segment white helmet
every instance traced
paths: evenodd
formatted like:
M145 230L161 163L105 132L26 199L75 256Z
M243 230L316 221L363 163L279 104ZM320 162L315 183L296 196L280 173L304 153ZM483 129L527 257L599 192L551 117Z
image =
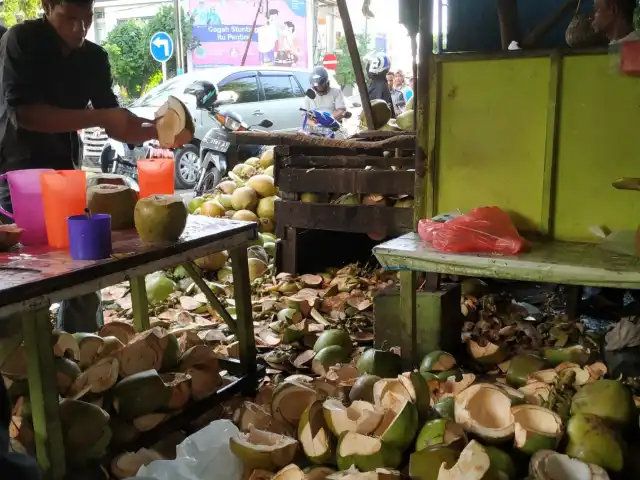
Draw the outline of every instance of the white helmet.
M377 53L372 59L369 64L369 68L368 70L369 74L375 75L383 73L386 69L388 71L390 68L390 62L387 56L382 53Z

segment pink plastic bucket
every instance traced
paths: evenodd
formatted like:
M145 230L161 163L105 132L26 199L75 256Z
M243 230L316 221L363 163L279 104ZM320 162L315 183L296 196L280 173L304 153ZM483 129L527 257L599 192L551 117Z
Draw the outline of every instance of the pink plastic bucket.
M31 169L29 170L18 170L9 172L0 176L0 178L6 178L9 185L13 210L12 214L0 208L0 212L13 220L19 228L24 229L21 236L21 243L26 246L33 245L46 245L48 242L44 214L40 176L42 172L52 171L52 169Z

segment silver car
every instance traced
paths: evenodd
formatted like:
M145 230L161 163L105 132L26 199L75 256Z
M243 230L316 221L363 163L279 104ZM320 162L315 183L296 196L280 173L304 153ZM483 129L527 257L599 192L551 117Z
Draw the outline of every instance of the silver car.
M169 95L177 97L187 105L194 119L196 129L192 144L186 145L175 152L176 165L175 180L177 189L192 189L197 181L200 164L199 153L200 141L208 131L216 125L205 111L196 109L195 98L191 95L184 95L184 88L196 80L206 80L217 85L219 91L235 91L238 95L238 100L228 108L241 116L243 121L250 125L257 124L268 118L273 124L269 131L297 131L302 123L302 113L299 109L304 107L305 92L308 87L309 72L305 69L266 67L221 67L212 69L200 70L173 78L155 88L131 104L128 108L137 115L146 118L153 118L155 112L167 99ZM110 139L106 139L102 152L101 161L103 171L109 171L109 166L115 155Z

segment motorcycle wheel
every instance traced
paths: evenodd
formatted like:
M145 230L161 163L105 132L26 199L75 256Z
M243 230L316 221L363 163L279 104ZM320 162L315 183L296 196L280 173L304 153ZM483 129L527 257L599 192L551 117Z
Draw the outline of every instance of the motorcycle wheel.
M197 184L194 192L195 196L201 196L209 192L213 191L215 187L219 184L222 178L222 174L216 167L212 167L209 171L206 172L202 181L198 186Z

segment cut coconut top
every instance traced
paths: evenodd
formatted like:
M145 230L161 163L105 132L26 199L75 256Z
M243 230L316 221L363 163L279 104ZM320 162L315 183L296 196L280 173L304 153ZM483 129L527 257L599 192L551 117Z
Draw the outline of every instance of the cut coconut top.
M367 434L373 432L380 423L384 415L384 411L365 401L354 401L349 407L345 407L340 401L333 399L329 399L324 402L323 407L327 421L331 426L336 436L346 431Z
M573 459L566 455L550 450L541 450L533 455L530 464L530 473L543 480L609 480L609 476L605 470L598 466L593 464L588 464L576 459Z
M462 415L464 420L465 416L480 426L489 429L505 429L513 426L514 420L511 411L511 402L508 396L498 387L488 384L478 384L468 388L459 395L456 399L456 421L458 421L458 406L463 408Z
M248 433L240 433L236 439L237 443L249 446L253 449L258 451L267 452L272 451L297 443L295 439L286 436L257 429L252 425L249 425L249 429Z
M446 464L442 463L438 476L438 480L481 480L489 469L491 464L489 456L481 444L473 439L464 449L455 465L449 470L446 468Z
M528 431L537 433L542 435L555 437L562 434L563 422L559 415L548 409L540 406L532 405L520 405L512 408L513 417L516 423L516 435L519 425Z
M367 436L353 432L348 432L341 438L339 449L339 455L342 457L347 457L353 455L363 455L363 456L376 454L378 452L382 449L382 442L377 438Z

